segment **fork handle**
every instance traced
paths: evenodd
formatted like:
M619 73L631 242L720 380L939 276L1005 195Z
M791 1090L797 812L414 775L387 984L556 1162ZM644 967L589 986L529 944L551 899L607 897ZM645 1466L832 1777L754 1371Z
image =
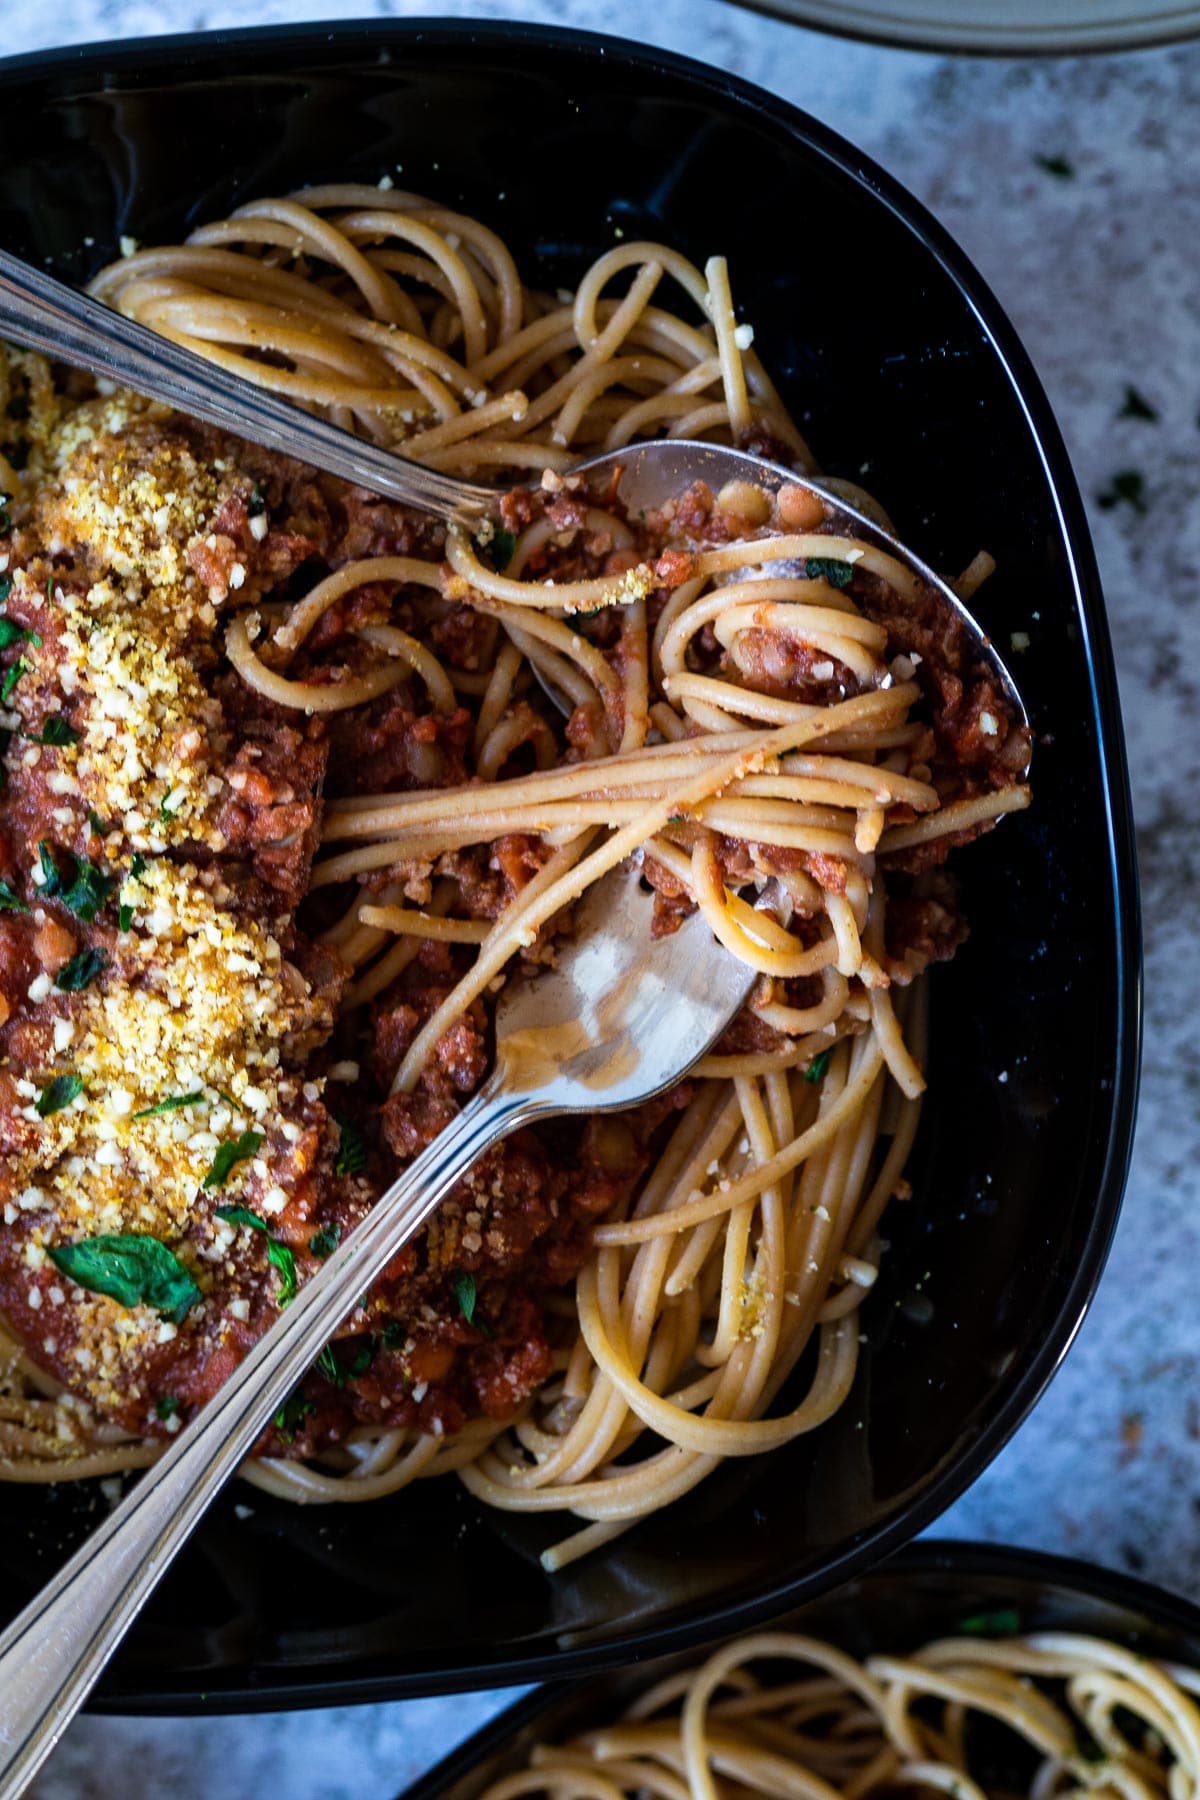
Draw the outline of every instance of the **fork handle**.
M257 444L303 460L359 486L472 529L493 509L499 496L493 491L422 466L306 412L298 406L222 368L178 342L148 328L7 253L0 251L0 337L116 382Z
M17 1800L86 1697L143 1604L225 1480L233 1474L281 1403L305 1375L334 1331L353 1310L356 1301L486 1148L545 1109L525 1095L507 1096L496 1075L409 1167L299 1293L213 1399L0 1638L0 1800Z

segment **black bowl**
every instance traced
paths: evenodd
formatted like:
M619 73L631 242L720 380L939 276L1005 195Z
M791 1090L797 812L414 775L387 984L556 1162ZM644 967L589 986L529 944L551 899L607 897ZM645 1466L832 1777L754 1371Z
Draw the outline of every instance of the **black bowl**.
M509 26L375 24L171 39L19 59L0 67L0 243L78 279L115 254L121 235L165 241L249 198L314 180L377 179L388 170L493 222L547 286L571 281L620 232L664 238L697 259L723 249L760 347L830 471L860 476L890 507L902 535L939 567L957 570L984 544L1000 561L978 604L1003 647L1017 628L1032 642L1014 661L1038 733L1036 805L962 858L974 937L954 965L935 974L932 1090L913 1171L918 1199L889 1213L885 1275L863 1316L866 1343L851 1400L828 1426L771 1458L729 1464L685 1503L553 1580L537 1563L554 1523L484 1512L451 1480L367 1507L295 1509L243 1490L221 1498L108 1672L96 1703L141 1710L375 1699L579 1671L731 1628L832 1587L916 1534L985 1466L1032 1405L1076 1331L1103 1264L1125 1173L1137 1083L1138 961L1134 860L1117 704L1103 608L1078 495L1047 403L1018 342L981 281L932 220L858 153L783 103L712 70L611 41ZM0 1486L0 1552L6 1605L16 1610L90 1524L94 1494Z
M1106 1638L1142 1655L1200 1667L1200 1610L1150 1585L1076 1560L1014 1548L947 1541L913 1546L834 1592L773 1623L773 1629L790 1629L830 1641L858 1659L871 1654L906 1654L935 1638L957 1634L964 1620L1012 1612L1019 1631L1075 1631ZM696 1650L610 1673L584 1683L556 1684L534 1691L506 1709L405 1792L402 1800L476 1800L488 1783L525 1766L534 1743L554 1743L614 1720L634 1698L665 1676L696 1663Z

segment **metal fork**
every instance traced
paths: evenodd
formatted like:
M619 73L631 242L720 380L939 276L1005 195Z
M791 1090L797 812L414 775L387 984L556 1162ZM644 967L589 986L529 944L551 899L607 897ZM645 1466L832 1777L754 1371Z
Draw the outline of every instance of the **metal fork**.
M528 979L511 974L497 1004L495 1069L463 1111L390 1187L370 1213L312 1277L231 1378L0 1639L0 1800L15 1800L40 1767L220 1486L234 1473L284 1399L306 1375L322 1349L374 1279L490 1144L534 1120L562 1114L603 1112L631 1106L671 1086L705 1053L746 1000L756 976L719 945L698 913L669 937L651 938L651 899L634 871L617 870L600 880L577 905L574 935L559 946L556 966Z

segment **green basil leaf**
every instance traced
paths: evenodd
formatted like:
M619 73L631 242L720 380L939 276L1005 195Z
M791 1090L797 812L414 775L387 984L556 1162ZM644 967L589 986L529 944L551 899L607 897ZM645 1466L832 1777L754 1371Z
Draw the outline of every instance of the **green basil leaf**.
M283 1404L274 1416L273 1422L277 1431L288 1443L294 1439L296 1431L304 1419L316 1412L316 1404L308 1398L298 1389Z
M19 657L15 663L11 665L0 684L0 704L7 705L11 698L16 686L24 673L28 672L29 666L24 659Z
M836 559L810 557L805 559L805 574L808 579L824 579L838 589L847 589L853 576L853 564Z
M1015 1636L1020 1632L1020 1617L1016 1608L1005 1608L997 1610L978 1613L960 1621L958 1629L962 1634L994 1637Z
M45 719L41 734L26 734L28 741L51 747L65 747L73 745L79 741L80 732L61 714L52 714Z
M267 1245L268 1261L280 1272L280 1287L276 1303L282 1308L287 1306L294 1297L297 1291L295 1256L291 1248L274 1237L269 1237Z
M76 1073L54 1076L38 1096L35 1105L37 1113L44 1119L66 1108L84 1089L84 1079Z
M253 1158L264 1140L264 1133L249 1128L234 1140L225 1142L219 1147L211 1165L202 1182L204 1188L209 1189L222 1186L237 1163Z
M43 877L42 892L46 897L58 899L84 923L91 923L117 886L117 877L108 875L85 859L77 859L69 852L62 852L62 863L57 860L48 843L44 840L39 843L39 858Z
M496 526L492 530L490 535L477 537L475 541L481 560L495 572L501 572L506 568L511 560L516 544L516 535L505 528Z
M54 1265L79 1285L112 1298L127 1307L146 1304L178 1325L201 1296L201 1290L179 1259L155 1237L137 1234L100 1235L68 1245L47 1248Z
M28 914L32 910L13 889L7 881L0 880L0 911L11 911Z
M334 1167L334 1173L336 1177L359 1173L366 1167L366 1145L361 1133L350 1121L335 1113L333 1117L339 1131L339 1141Z
M270 1228L265 1218L250 1209L236 1205L226 1205L215 1208L215 1216L229 1223L241 1225L269 1234Z
M106 951L98 947L80 950L61 967L55 979L56 987L65 992L77 992L87 987L107 966L109 959Z
M824 1050L817 1054L812 1060L804 1075L804 1081L813 1084L819 1083L824 1077L828 1069L832 1054L832 1050Z
M318 1356L315 1367L334 1387L345 1387L346 1374L337 1360L332 1344L327 1344Z
M90 810L88 815L91 828L98 835L105 838L115 827L111 824L107 824L101 820L95 810Z
M27 641L36 646L41 646L42 638L32 631L21 626L15 621L5 616L0 618L0 651L18 642ZM8 587L0 590L0 604L7 600L11 585L11 578L7 577Z
M365 1373L369 1367L374 1355L374 1342L372 1338L366 1337L359 1343L346 1367L347 1372L350 1377L358 1377Z
M179 1410L180 1403L178 1397L173 1395L165 1395L158 1398L155 1403L155 1413L159 1419L165 1421L177 1415Z
M466 1322L473 1325L486 1338L490 1339L494 1337L494 1332L483 1320L476 1317L477 1297L477 1288L474 1276L467 1272L459 1272L453 1279L452 1283L461 1313Z
M191 1093L167 1098L152 1106L134 1113L132 1117L138 1120L161 1115L202 1101L204 1097L202 1089Z
M340 1223L319 1229L310 1239L308 1248L311 1254L322 1259L327 1258L337 1247L341 1239L342 1229Z

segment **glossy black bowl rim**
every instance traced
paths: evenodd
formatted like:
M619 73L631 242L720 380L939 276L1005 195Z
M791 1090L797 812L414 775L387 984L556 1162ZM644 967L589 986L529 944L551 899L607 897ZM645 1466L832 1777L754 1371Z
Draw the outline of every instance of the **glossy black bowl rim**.
M658 1626L639 1626L602 1644L460 1664L427 1677L366 1676L224 1688L218 1676L210 1693L95 1695L93 1710L154 1713L268 1710L377 1701L522 1683L596 1670L733 1634L840 1585L910 1542L952 1504L991 1462L1034 1406L1075 1338L1100 1280L1116 1224L1131 1155L1141 1044L1141 952L1137 866L1118 694L1101 586L1083 506L1060 432L1032 363L988 286L942 226L902 186L850 143L789 103L736 76L663 50L596 33L517 23L432 18L417 20L368 20L180 34L30 53L0 61L0 89L35 74L74 84L107 73L133 74L170 62L185 71L215 56L236 69L240 49L303 55L330 41L380 50L413 47L590 50L595 57L671 76L788 131L817 156L867 192L906 226L963 297L1000 362L1036 447L1062 539L1090 686L1108 841L1106 877L1113 891L1117 1026L1109 1128L1090 1235L1059 1307L1057 1323L994 1414L961 1456L932 1475L918 1495L822 1566L816 1574L758 1583L748 1592L695 1618Z
M1008 1545L951 1539L913 1543L868 1574L902 1582L940 1574L970 1583L983 1579L1022 1581L1056 1588L1145 1617L1164 1631L1200 1639L1200 1606L1142 1579L1073 1557ZM397 1800L442 1800L447 1781L457 1780L507 1744L512 1737L571 1694L584 1692L583 1681L552 1681L510 1703L404 1790ZM800 1629L803 1619L788 1622L788 1628ZM647 1671L647 1686L654 1676Z
M1200 35L1200 23L1164 24L1152 33L1131 42L1119 26L1082 31L1074 38L1065 27L1061 38L1043 41L1030 37L1020 44L965 40L952 43L934 35L924 36L919 26L907 29L889 28L886 23L857 26L852 21L815 16L803 18L788 10L788 0L729 0L734 6L801 29L875 46L950 57L1022 60L1123 54L1128 55L1194 40Z

